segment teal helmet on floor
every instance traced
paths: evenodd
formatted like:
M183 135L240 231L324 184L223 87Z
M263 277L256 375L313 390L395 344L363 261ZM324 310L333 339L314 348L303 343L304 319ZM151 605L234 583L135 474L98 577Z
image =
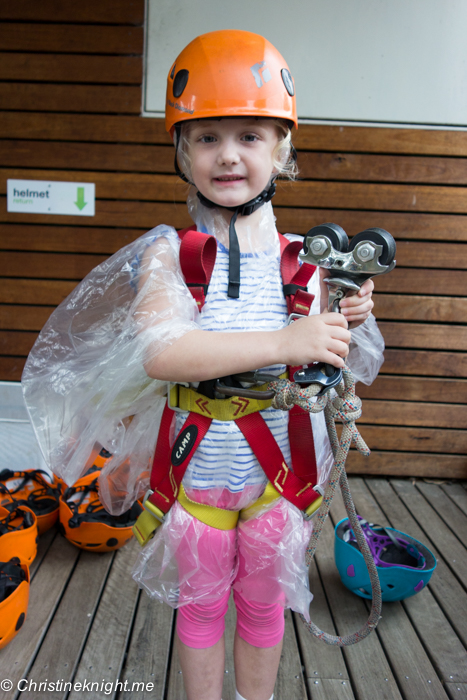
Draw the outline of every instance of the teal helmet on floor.
M376 565L380 581L383 602L390 602L402 600L416 594L427 585L436 566L436 559L427 547L412 537L395 529L372 524L358 516L366 539ZM343 584L350 590L361 597L371 599L372 595L370 579L366 565L348 518L344 518L335 527L335 560Z

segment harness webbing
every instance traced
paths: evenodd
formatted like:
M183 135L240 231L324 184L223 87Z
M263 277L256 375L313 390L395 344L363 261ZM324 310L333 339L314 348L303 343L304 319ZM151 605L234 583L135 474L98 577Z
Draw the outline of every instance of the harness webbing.
M269 480L276 490L301 510L309 508L320 496L313 488L317 482L317 470L312 430L309 415L297 406L291 412L289 423L293 470L289 468L279 447L266 423L258 411L235 420ZM165 515L177 498L183 477L191 457L206 434L213 418L190 412L172 447L170 441L170 434L174 412L166 405L162 417L150 480L151 493L146 500ZM180 254L180 264L187 284L200 309L203 307L216 258L217 244L214 237L191 228L177 232L181 239ZM316 267L308 264L299 265L298 254L302 247L301 241L290 242L279 233L281 253L281 272L289 313L308 315L314 297L306 291L306 286Z
M153 492L147 500L166 514L177 498L180 485L191 457L206 434L212 421L211 418L192 412L188 416L172 447L170 437L172 421L175 412L166 405L162 416L150 479L150 487Z

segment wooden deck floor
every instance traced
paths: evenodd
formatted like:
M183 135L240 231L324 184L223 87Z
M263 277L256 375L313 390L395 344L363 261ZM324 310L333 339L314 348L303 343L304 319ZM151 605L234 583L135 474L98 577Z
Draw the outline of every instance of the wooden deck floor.
M411 480L353 477L351 483L357 510L369 520L401 529L430 545L439 562L428 588L402 603L385 604L378 630L360 644L343 650L329 647L311 637L298 618L287 610L285 644L275 694L276 700L418 700L467 699L467 554L467 492L465 483L433 484ZM0 683L0 700L112 698L116 700L183 700L185 696L177 656L173 646L174 611L152 601L135 586L129 574L138 548L134 542L114 554L93 554L78 550L53 530L41 538L38 555L32 567L31 594L27 620L17 637L0 652L0 681L10 680L14 687L10 690ZM344 634L355 630L366 620L367 604L342 586L335 568L333 552L333 529L330 521L321 539L311 577L311 586L315 596L311 609L312 619L326 631ZM223 699L235 700L232 648L234 612L229 610L227 639L228 645ZM341 502L336 502L331 516L334 522L345 515ZM145 684L146 690L131 690L134 683ZM48 684L47 690L41 690L40 683Z

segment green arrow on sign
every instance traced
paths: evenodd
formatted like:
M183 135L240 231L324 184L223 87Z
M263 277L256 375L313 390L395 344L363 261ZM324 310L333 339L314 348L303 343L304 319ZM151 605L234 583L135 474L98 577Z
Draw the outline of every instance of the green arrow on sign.
M84 200L84 196L85 188L83 187L78 187L77 190L77 200L75 203L79 210L81 210L85 207L87 203Z

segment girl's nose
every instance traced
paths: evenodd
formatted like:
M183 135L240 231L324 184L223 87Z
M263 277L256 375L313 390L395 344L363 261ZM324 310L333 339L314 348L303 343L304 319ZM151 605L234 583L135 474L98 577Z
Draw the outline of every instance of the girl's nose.
M221 142L219 147L218 154L218 164L223 165L228 165L237 164L240 159L238 150L234 142L230 140L226 140Z

